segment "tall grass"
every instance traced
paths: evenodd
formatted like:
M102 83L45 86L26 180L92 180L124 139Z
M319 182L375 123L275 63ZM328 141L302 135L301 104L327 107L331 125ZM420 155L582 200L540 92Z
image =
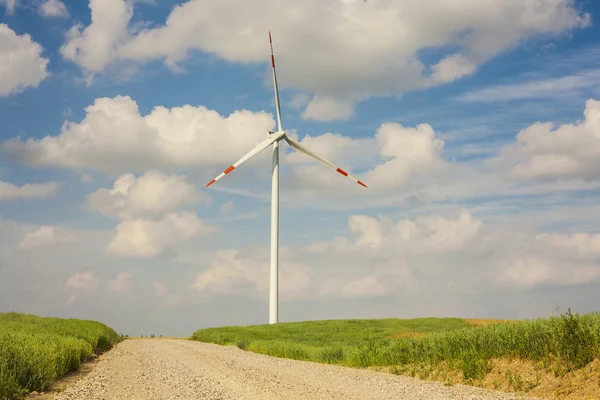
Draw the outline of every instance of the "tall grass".
M397 319L333 320L287 323L241 327L210 328L196 331L191 339L225 345L235 345L239 348L278 357L338 364L348 364L349 357L363 344L373 342L379 345L390 342L394 336L426 334L433 332L458 329L470 326L465 320L457 318L422 318L406 320Z
M24 398L30 391L44 391L58 378L70 372L78 369L81 363L93 354L110 349L113 345L121 340L121 336L108 327L98 322L72 319L46 318L10 312L12 313L0 313L0 399Z
M582 368L600 354L600 314L574 315L569 311L565 314L548 318L485 326L438 333L417 339L410 338L383 345L375 352L366 346L359 347L349 362L357 366L380 365L400 365L416 363L436 364L442 362L448 362L461 370L465 379L479 379L489 371L491 359L503 357L541 361L560 361L567 371Z
M289 324L244 327L214 328L195 332L191 339L221 344L235 344L239 347L268 355L360 367L375 366L401 366L409 364L436 364L444 362L452 368L461 371L465 380L482 378L491 368L491 359L503 357L543 361L560 362L566 371L582 368L600 354L600 313L593 313L582 315L569 312L561 315L524 321L517 321L473 327L462 320L451 320L431 319L427 335L404 337L390 334L389 330L374 329L374 322L357 322L354 329L345 330L354 324L349 321L329 321L307 322L296 326ZM410 330L417 332L423 320L395 320L396 327L411 326Z

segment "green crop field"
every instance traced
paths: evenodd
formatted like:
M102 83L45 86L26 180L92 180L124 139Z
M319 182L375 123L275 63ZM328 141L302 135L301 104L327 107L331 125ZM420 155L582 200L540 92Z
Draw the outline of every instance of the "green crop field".
M506 357L536 361L551 360L561 362L567 371L584 367L600 354L600 313L574 315L569 312L563 315L524 321L509 321L478 326L463 319L429 319L340 320L322 321L239 327L227 327L198 330L192 335L193 340L226 345L234 345L240 348L273 356L359 367L379 366L430 365L444 363L461 372L466 380L482 378L490 369L490 359Z
M47 318L15 313L0 313L0 399L24 398L31 391L44 391L58 378L80 367L81 362L89 358L92 354L107 350L123 339L114 330L98 322L74 319Z

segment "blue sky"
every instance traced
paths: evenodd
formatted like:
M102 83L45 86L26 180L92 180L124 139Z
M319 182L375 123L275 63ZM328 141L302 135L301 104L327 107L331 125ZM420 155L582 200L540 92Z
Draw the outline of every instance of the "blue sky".
M600 5L587 1L554 0L510 2L498 0L441 3L437 13L414 0L306 2L264 0L250 5L244 2L93 0L86 2L47 0L1 0L0 5L0 67L5 71L0 78L0 306L2 310L100 319L129 334L158 333L186 335L203 326L267 322L270 165L265 151L207 190L206 183L262 139L275 122L267 31L272 30L281 96L284 129L318 153L367 182L367 190L283 146L281 185L281 320L357 317L455 316L524 318L547 315L558 305L588 312L599 308L593 294L600 278L599 188L600 116L600 36L596 26Z

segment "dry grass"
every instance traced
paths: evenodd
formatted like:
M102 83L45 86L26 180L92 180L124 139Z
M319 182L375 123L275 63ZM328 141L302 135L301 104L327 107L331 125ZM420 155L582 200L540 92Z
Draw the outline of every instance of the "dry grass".
M471 325L476 326L482 326L495 324L506 323L515 322L511 320L493 319L465 319L466 322Z
M600 359L600 313L572 314L569 309L565 314L532 320L518 321L492 319L448 320L429 319L398 321L337 321L311 322L273 327L232 327L197 331L194 339L223 344L235 344L241 348L273 356L384 370L394 373L441 381L450 384L460 383L513 392L520 392L555 399L600 399L599 362L594 360ZM452 329L459 321L462 327Z
M493 319L463 319L467 324L473 326L483 326L495 324L507 323L516 322L511 320ZM409 338L417 338L421 337L430 333L431 332L407 331L402 332L394 333L388 336L389 339L396 339L394 340Z
M442 382L447 385L462 384L468 384L479 387L511 393L519 393L537 397L555 400L600 400L600 359L596 359L582 369L566 372L560 362L545 363L512 359L492 359L491 364L491 370L480 380L465 381L462 374L446 362L436 365L424 364L420 365L412 364L402 366L370 367L369 369Z
M391 339L396 339L413 338L417 338L423 336L425 333L422 332L408 331L406 332L395 333L389 336L387 336Z

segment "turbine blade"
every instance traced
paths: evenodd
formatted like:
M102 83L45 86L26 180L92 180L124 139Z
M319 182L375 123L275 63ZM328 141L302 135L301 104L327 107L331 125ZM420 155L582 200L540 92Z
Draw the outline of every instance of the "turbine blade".
M297 151L301 152L325 165L339 173L344 176L347 177L362 186L366 188L368 186L356 178L346 172L329 161L318 155L306 147L295 140L285 135L284 138L289 145Z
M276 73L274 56L272 39L270 30L269 35L271 54L273 77L275 96L276 108L277 113L278 131L281 132L282 130L281 118L280 103L278 88Z
M214 179L207 184L206 187L210 186L216 182L224 176L228 174L243 163L256 155L266 148L278 139L278 137L276 134L272 134L271 136L257 145L235 163L226 169L219 175Z

